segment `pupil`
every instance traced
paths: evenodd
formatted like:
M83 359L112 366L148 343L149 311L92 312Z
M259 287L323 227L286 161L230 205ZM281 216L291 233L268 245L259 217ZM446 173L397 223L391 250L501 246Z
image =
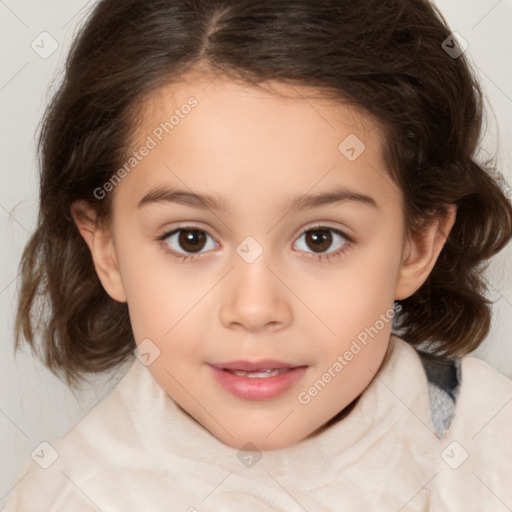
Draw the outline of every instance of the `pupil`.
M308 235L307 234L308 239L307 241L312 243L314 247L311 248L320 252L329 248L332 242L330 232L326 230L317 230L313 231L310 231Z
M205 236L202 232L195 230L182 230L179 236L179 242L182 248L190 252L198 252L203 248L205 240Z

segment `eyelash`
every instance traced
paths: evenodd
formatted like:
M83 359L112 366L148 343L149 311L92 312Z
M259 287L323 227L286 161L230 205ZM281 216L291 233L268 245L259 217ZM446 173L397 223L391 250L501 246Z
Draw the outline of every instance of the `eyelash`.
M300 234L299 238L306 233L317 230L331 231L341 236L346 240L342 247L331 253L315 253L305 252L310 257L321 262L326 261L343 256L347 251L353 247L353 239L340 230L335 228L321 225L316 225L309 227ZM157 237L157 240L165 252L175 259L183 262L191 260L201 256L201 255L206 253L187 254L183 254L171 249L165 240L174 234L183 231L190 231L195 230L204 233L213 238L208 232L198 226L192 225L186 225L167 232Z

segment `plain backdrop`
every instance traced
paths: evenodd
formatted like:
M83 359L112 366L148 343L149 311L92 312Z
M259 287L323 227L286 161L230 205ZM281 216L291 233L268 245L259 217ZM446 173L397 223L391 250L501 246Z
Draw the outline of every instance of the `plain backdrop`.
M64 61L76 28L97 1L79 0L47 0L43 3L32 0L0 0L0 30L2 63L0 81L1 131L0 238L1 391L0 402L1 461L0 486L0 507L5 503L16 479L21 464L42 441L54 442L60 438L115 386L124 371L98 379L76 397L26 349L15 356L13 331L18 280L18 266L23 248L35 226L38 204L38 189L35 144L37 129L44 109L62 73ZM508 0L438 0L437 3L453 30L459 33L469 45L466 51L480 79L487 98L487 118L486 133L482 146L482 155L497 153L499 166L508 182L512 184L512 172L510 143L512 134L512 67L509 60L512 53L512 2ZM491 298L495 301L492 331L484 343L474 354L508 376L512 376L512 352L510 336L512 325L512 243L492 263L487 273Z

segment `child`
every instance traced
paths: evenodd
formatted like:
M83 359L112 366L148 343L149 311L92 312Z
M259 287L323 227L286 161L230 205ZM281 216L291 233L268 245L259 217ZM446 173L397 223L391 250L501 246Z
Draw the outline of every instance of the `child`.
M475 160L482 120L481 91L443 18L427 0L257 0L101 0L73 46L63 82L46 115L40 141L42 171L38 227L26 247L21 265L22 283L16 329L33 347L42 346L45 364L74 387L88 372L102 372L129 362L129 370L114 390L59 441L43 444L19 472L5 511L401 511L510 510L512 503L511 381L477 359L465 356L484 340L490 327L490 302L484 297L483 264L505 246L512 236L512 207L488 169ZM46 298L50 307L34 319L37 298Z

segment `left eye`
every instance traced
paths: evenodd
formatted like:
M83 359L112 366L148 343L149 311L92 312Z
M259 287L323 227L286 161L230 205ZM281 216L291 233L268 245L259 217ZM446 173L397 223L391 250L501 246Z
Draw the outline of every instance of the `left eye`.
M336 229L320 226L318 227L311 228L301 234L296 245L303 245L298 249L308 252L307 249L312 249L314 253L322 253L327 251L334 244L339 246L332 248L330 252L336 252L342 249L348 239L342 232ZM298 243L303 237L305 241L301 244Z

